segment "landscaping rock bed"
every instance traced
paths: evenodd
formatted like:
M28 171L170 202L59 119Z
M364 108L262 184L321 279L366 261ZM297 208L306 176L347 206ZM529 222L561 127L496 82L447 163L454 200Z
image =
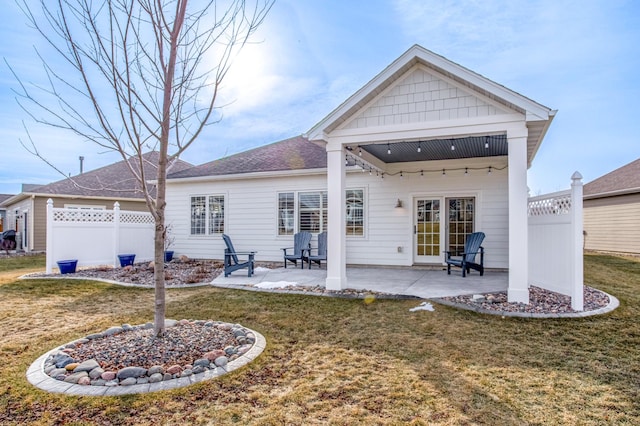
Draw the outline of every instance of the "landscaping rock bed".
M515 303L509 303L507 299L507 292L502 292L473 295L466 295L451 297L446 297L439 299L454 304L467 306L476 310L480 310L499 313L509 313L518 312L536 314L558 314L577 313L571 307L571 297L537 287L531 286L529 289L529 304ZM603 292L588 286L584 286L584 312L593 311L606 307L610 304L609 296Z
M165 263L164 271L165 279L165 287L169 288L176 287L186 287L210 282L222 272L223 266L222 262L210 260L195 260L183 256ZM146 287L154 287L154 262L142 262L128 266L115 268L107 265L94 268L78 269L75 273L65 274L67 278L73 277L105 280ZM31 274L30 277L59 277L61 274Z
M250 350L256 339L254 333L239 325L213 321L168 320L164 338L155 338L152 324L132 326L126 324L120 327L113 327L101 333L94 334L70 343L51 353L44 362L44 373L50 377L70 384L97 386L125 386L152 383L176 379L225 367L229 361L236 359Z

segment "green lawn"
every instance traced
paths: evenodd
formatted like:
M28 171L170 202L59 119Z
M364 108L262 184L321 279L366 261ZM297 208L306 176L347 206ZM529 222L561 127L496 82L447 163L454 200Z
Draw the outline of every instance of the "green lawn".
M32 258L32 266L8 266L7 258L0 261L0 308L0 424L253 424L257 425L340 424L346 425L463 424L515 425L526 424L570 425L638 424L640 405L640 260L588 254L585 259L585 279L588 284L617 296L621 306L610 314L582 319L543 320L488 316L437 305L435 312L409 312L417 301L380 300L368 305L357 300L199 288L168 291L168 317L236 321L265 335L269 346L255 362L221 378L173 391L115 398L71 397L46 393L28 384L24 374L32 361L55 346L117 324L148 322L153 316L153 290L127 288L83 281L41 280L14 281L10 268L44 267L42 258Z

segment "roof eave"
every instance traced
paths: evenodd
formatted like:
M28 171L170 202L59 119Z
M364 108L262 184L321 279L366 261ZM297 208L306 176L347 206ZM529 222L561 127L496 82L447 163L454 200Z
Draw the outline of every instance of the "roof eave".
M105 200L105 201L116 200L139 202L145 202L144 198L117 196L90 196L84 195L62 194L41 193L37 193L21 193L11 198L0 204L0 207L7 207L18 202L30 197L57 198L62 198L75 200L76 199Z
M592 199L605 198L617 196L633 194L640 193L640 186L635 188L630 188L612 191L598 193L586 195L583 196L583 199Z
M11 197L4 201L4 202L0 203L0 207L4 207L5 208L11 205L30 197L34 193L26 192L22 192Z
M277 171L257 172L241 173L217 175L209 175L193 177L175 178L168 178L166 183L186 183L212 181L237 180L256 179L268 177L304 176L311 175L326 174L327 168L315 168L313 169L307 169L285 170Z
M537 154L538 151L555 116L558 110L550 110L546 119L539 120L534 121L545 121L545 124L541 133L534 146L530 157L528 160L528 167L531 167L533 160ZM535 120L526 120L529 121L533 121Z

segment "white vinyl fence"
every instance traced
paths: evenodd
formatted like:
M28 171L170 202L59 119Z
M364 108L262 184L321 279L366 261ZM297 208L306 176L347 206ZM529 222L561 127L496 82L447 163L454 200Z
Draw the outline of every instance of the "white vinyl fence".
M77 266L93 266L104 265L119 266L118 254L136 254L135 262L150 261L154 259L154 235L155 223L151 214L147 212L129 211L121 211L116 201L113 210L96 210L57 208L53 208L53 201L49 198L47 205L46 272L50 273L58 261L65 260L78 260Z
M570 190L529 198L528 209L529 275L529 284L570 296L573 310L583 311L583 193L582 176L577 172L572 175L572 182Z

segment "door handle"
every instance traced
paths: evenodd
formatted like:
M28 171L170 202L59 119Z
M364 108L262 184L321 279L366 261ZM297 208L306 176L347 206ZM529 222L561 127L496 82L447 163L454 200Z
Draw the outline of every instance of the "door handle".
M417 234L417 227L418 226L414 225L414 235Z

